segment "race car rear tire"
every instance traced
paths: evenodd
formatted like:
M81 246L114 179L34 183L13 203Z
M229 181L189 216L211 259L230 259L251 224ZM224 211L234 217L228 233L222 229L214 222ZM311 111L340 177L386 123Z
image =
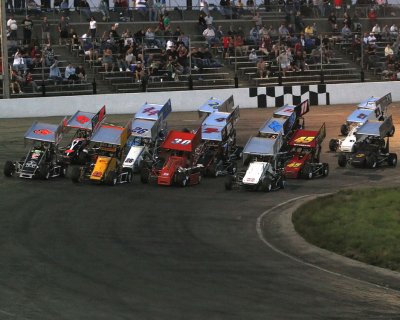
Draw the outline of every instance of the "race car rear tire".
M329 165L328 163L324 163L322 169L322 175L325 177L329 175Z
M176 173L176 177L175 181L179 187L180 186L183 187L187 186L188 182L189 182L189 178L186 174L182 173Z
M50 169L48 165L46 164L41 164L39 170L39 175L41 179L48 180L50 176Z
M329 147L330 151L336 151L338 147L338 143L339 144L337 139L331 139L329 142Z
M390 153L387 160L388 164L388 166L395 167L396 167L397 163L397 154L393 153Z
M146 184L149 182L149 171L147 167L143 166L140 169L140 177L141 183Z
M129 170L127 174L127 183L131 183L133 179L133 174L132 170Z
M229 175L228 175L225 182L225 190L231 190L233 189L234 177Z
M216 176L216 165L217 164L213 163L206 169L206 174L207 176L215 178Z
M347 160L346 155L342 154L339 154L338 159L338 165L341 167L345 167L347 163Z
M367 168L376 168L377 166L377 158L374 154L366 156L366 163L365 163Z
M285 189L286 185L286 180L284 176L282 176L279 182L279 188L281 189Z
M6 161L6 163L5 163L3 172L6 177L12 177L15 172L15 166L13 162L11 161Z
M72 182L76 183L80 183L81 181L81 169L78 167L73 167L70 175Z
M349 131L349 129L347 125L346 124L342 124L340 130L342 135L347 136L347 135Z
M231 174L235 174L237 171L237 164L236 162L232 162L230 166L229 165L228 173Z

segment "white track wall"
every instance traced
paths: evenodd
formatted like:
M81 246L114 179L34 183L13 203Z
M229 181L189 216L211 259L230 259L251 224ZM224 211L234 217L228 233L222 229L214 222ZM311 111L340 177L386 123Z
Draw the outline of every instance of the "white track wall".
M140 106L146 102L155 103L164 103L171 97L172 107L173 111L194 111L211 97L222 99L227 98L233 94L235 105L240 105L241 108L257 108L259 104L257 95L250 97L249 88L240 88L236 89L204 90L143 93L75 96L53 97L47 97L16 99L6 99L0 100L0 118L40 117L53 116L61 116L74 114L78 110L93 112L97 112L100 106L106 105L108 114L132 114L136 112ZM326 85L326 90L329 94L330 104L356 104L370 96L382 96L391 91L393 101L400 101L400 82L377 82L373 83L331 84ZM288 94L284 94L284 102L292 104L292 97ZM293 92L300 90L300 86L292 86ZM257 88L258 92L265 92L265 88ZM277 91L282 91L282 87L275 87ZM267 107L275 107L269 101Z

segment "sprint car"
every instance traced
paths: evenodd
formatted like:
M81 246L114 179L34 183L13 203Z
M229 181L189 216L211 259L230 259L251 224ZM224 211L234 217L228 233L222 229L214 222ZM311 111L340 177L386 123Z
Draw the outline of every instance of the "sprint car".
M126 157L123 163L123 167L131 170L134 172L138 172L142 161L145 158L154 158L158 153L159 147L165 137L167 129L166 117L171 113L171 103L170 99L164 104L153 104L145 103L136 114L130 125L131 133L126 145Z
M113 186L119 183L129 183L132 181L133 173L131 169L124 168L122 164L123 158L123 152L129 133L129 126L124 127L108 124L101 124L91 138L91 144L94 144L89 150L89 154L91 158L84 166L74 167L71 174L71 180L75 183L80 183L84 181L89 181L100 184L102 183Z
M64 163L67 165L72 164L79 164L83 165L88 159L88 154L87 147L90 141L91 136L101 124L104 121L106 113L106 109L104 105L97 113L78 111L65 122L65 131L66 133L72 129L77 129L71 140L66 147L60 149Z
M286 181L283 170L283 162L280 157L281 155L279 152L283 142L283 138L280 132L275 138L251 137L248 141L243 150L243 158L245 162L249 163L247 169L239 171L232 175L228 175L225 184L225 190L231 190L235 188L242 188L255 191L259 190L267 192L285 188Z
M354 153L341 153L338 157L338 165L341 167L345 167L348 163L354 167L375 168L386 164L391 167L395 167L397 164L397 154L389 152L389 134L393 127L392 117L390 116L383 121L368 121L356 131L357 140L354 146Z
M200 164L204 167L202 172L204 176L216 177L234 173L237 167L236 160L240 157L243 148L236 145L236 134L235 125L239 117L239 106L238 106L229 112L216 111L208 115L202 123L200 128L202 143L197 151L200 155L196 164Z
M46 179L65 175L66 169L58 155L58 145L62 138L64 123L65 119L58 125L36 122L35 121L26 133L24 137L26 144L28 141L31 145L28 154L19 161L6 161L3 172L6 177L10 177L16 175L21 178L31 179L35 178Z
M203 167L201 164L196 164L197 160L197 156L196 149L199 145L201 141L200 130L195 133L191 132L184 132L171 130L168 134L166 138L161 145L161 149L159 155L154 159L143 161L140 169L141 179L142 183L147 183L152 180L156 180L158 185L163 185L167 186L174 185L183 186L198 184L201 180L201 171Z
M374 120L383 121L389 116L388 111L388 107L392 102L391 92L380 98L376 97L370 97L363 101L358 105L356 110L347 118L346 123L341 125L340 131L343 136L347 136L354 127L359 127L369 120ZM394 125L389 134L392 137L395 131ZM332 141L332 147L329 148L333 151L335 145ZM336 144L336 149L338 146Z
M282 152L289 150L288 142L296 131L297 130L305 127L305 123L303 115L309 112L309 100L306 100L299 104L295 106L291 105L285 105L277 109L269 120L267 120L259 130L258 135L259 137L270 138L275 138L279 134L281 134L283 138L282 148Z
M286 178L302 178L311 179L317 176L327 176L329 173L329 167L328 163L321 163L320 161L321 145L326 135L325 122L318 131L308 130L297 130L289 142L291 149L290 153L291 159L285 164L284 173Z
M199 117L203 117L205 115L207 116L212 113L217 112L231 112L231 111L234 107L234 99L232 94L230 97L224 100L211 97L211 98L198 108Z

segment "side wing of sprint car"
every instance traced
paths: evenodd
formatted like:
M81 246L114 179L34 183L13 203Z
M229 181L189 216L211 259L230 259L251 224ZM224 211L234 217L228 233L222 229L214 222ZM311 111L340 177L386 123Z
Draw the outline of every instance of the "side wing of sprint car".
M19 177L24 178L33 178L38 170L39 170L41 163L45 161L44 160L46 153L44 150L40 150L35 148L32 148L28 153L23 163L19 172Z
M263 176L265 171L270 164L266 162L251 162L243 178L242 183L246 185L257 185L260 181Z
M145 152L145 147L143 146L131 146L123 164L123 168L127 168L133 171L137 171L139 168L142 158L143 160L143 155Z

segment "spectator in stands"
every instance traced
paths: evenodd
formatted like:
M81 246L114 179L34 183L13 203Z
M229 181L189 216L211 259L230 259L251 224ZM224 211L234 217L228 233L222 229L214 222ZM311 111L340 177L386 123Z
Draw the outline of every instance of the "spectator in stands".
M125 59L125 56L121 53L120 52L117 56L117 66L120 72L129 71L129 69Z
M258 59L258 56L256 50L253 48L250 53L249 56L249 61L256 63Z
M312 25L310 24L308 24L304 29L305 38L306 37L313 37L314 35L314 30Z
M17 40L17 32L18 28L17 21L15 20L13 15L11 15L7 22L7 28L9 32L9 39L14 41Z
M377 40L374 33L371 32L370 35L369 34L367 41L368 39L368 44L371 46L376 47L376 42Z
M66 45L68 44L68 34L69 24L68 19L67 19L63 16L61 16L60 21L58 25L59 39L59 45L62 45L64 41L65 46Z
M394 53L394 52L390 43L388 43L385 48L384 53L386 58L388 55L392 55L393 57Z
M59 62L57 57L54 57L54 62L50 67L49 79L50 79L54 80L55 84L62 84L63 82L63 78L61 74L61 72L58 65L59 65Z
M33 78L33 76L31 72L27 72L25 76L24 83L24 87L32 87L32 89L33 93L37 93L38 89L38 86L36 82Z
M14 12L14 9L13 0L6 0L5 6L6 10L6 12Z
M249 34L249 40L252 44L257 45L259 41L259 33L257 27L256 28L255 26L251 28Z
M259 49L262 54L266 56L268 56L272 48L272 41L269 35L265 35L262 39L259 45Z
M374 25L371 31L375 36L377 41L380 41L381 39L381 29L378 23Z
M26 4L27 10L28 13L36 16L40 16L41 14L41 7L34 1L36 0L27 0Z
M31 44L33 25L33 21L31 20L29 15L26 15L24 19L22 20L23 32L23 42L25 45L29 45Z
M305 60L306 56L305 51L297 50L299 51L296 51L294 56L293 59L293 64L292 64L295 71L300 71L309 70L309 69L308 65Z
M259 58L257 64L257 76L260 78L268 78L267 68L266 63L263 59L264 58Z
M283 23L282 23L279 28L278 31L279 37L283 38L284 40L289 34L289 32L285 24Z
M169 15L168 11L166 11L163 16L163 20L164 32L166 34L170 34L171 27Z
M245 12L244 8L244 4L243 4L242 0L237 0L237 2L234 2L234 13L236 17L236 18L240 19L241 17Z
M348 12L346 11L345 10L343 17L343 25L347 25L351 30L352 27L352 20Z
M99 11L101 12L102 16L102 18L103 22L108 21L110 20L109 7L107 2L109 1L107 0L100 0L99 7Z
M161 43L155 38L155 33L154 33L152 28L150 27L146 30L145 37L145 42L147 46L151 48L156 47L154 48L159 48L161 47Z
M104 49L103 54L102 63L106 73L107 73L110 71L112 72L114 67L113 56L112 50L109 48L105 48L105 51Z
M45 49L44 52L45 65L48 67L52 65L54 62L55 54L53 49L50 44L48 44Z
M207 27L205 19L205 17L204 13L201 12L199 15L198 22L198 29L200 33L204 33L203 32Z
M87 77L86 72L82 64L80 64L76 69L76 74L78 77L81 83L85 83L87 81Z
M63 0L60 5L60 12L63 16L68 17L69 15L69 4L68 0Z
M68 61L66 68L65 67L64 77L66 81L66 82L70 83L74 83L75 81L79 80L79 78L76 74L76 70L74 66L69 62Z
M394 23L393 23L389 30L390 32L390 33L392 40L395 40L397 38L398 34L398 28L396 24Z
M227 59L231 56L234 55L234 48L233 41L233 37L226 35L223 38L223 43L224 55L225 59Z
M209 12L209 5L207 0L200 0L200 11L204 13L206 16Z
M371 30L372 28L376 23L377 21L377 13L374 8L371 8L369 12L368 13L368 20L370 28Z
M240 34L236 34L234 37L234 43L235 53L238 57L239 56L247 55L248 48L249 47L244 45L244 41L241 35Z
M29 55L30 57L30 63L32 68L42 67L43 58L43 54L40 49L39 46L35 45L31 50Z
M81 15L85 20L90 21L90 17L92 16L89 3L88 4L87 0L81 0L79 4L79 11Z
M337 24L337 18L334 12L332 11L328 17L328 21L331 26L332 30L334 29Z
M346 24L345 23L341 31L341 33L342 39L344 43L350 43L350 42L352 38L352 32L348 25Z
M216 38L214 28L213 30L211 26L209 26L203 31L203 35L208 44L209 47L211 47L215 44L218 43L218 39Z
M89 23L89 27L91 38L94 43L96 43L96 36L97 26L97 22L94 16L91 16L90 19Z
M206 23L206 27L210 25L211 26L213 27L213 22L214 18L211 16L210 11L204 18L204 19Z
M361 40L358 34L355 34L352 43L352 48L353 56L354 58L357 62L361 60Z
M21 71L25 73L27 70L27 65L25 60L23 57L23 52L19 49L18 49L14 56L12 67L13 69L17 71Z
M262 18L259 13L258 10L253 17L252 20L254 22L254 26L258 31L262 26Z
M23 79L17 71L11 68L10 71L10 88L12 92L12 94L20 93L24 93L23 92L21 89Z
M276 59L280 66L280 70L282 71L284 77L285 75L286 77L286 72L292 70L291 64L290 62L290 58L289 54L287 50L282 50L278 57Z
M138 60L136 65L135 72L135 78L136 82L140 83L141 82L145 74L145 68L142 61Z
M295 19L295 26L297 31L299 32L304 31L305 27L306 27L300 12L299 10L296 14Z
M50 23L48 20L47 16L46 15L43 19L41 26L42 36L42 42L45 43L49 44L51 43L50 28Z

